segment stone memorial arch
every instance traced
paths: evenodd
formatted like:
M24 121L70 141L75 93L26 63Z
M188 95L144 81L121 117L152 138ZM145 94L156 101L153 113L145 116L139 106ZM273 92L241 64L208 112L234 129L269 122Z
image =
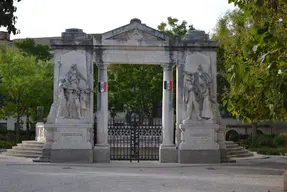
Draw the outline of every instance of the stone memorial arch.
M54 101L51 107L45 126L45 140L44 153L51 154L51 162L110 162L110 148L108 142L108 86L107 65L112 64L154 64L161 65L163 69L163 80L172 83L173 79L172 68L176 67L177 72L176 91L176 115L177 135L176 143L173 143L174 133L172 90L163 88L162 115L162 130L163 140L159 150L160 162L197 163L219 163L225 154L224 135L224 126L220 124L220 117L217 110L216 95L217 86L216 79L216 58L217 42L209 40L204 31L191 31L183 38L169 38L162 33L144 24L138 19L132 19L129 24L102 34L86 34L80 29L68 29L62 33L61 38L52 40L51 44L54 54ZM93 145L93 121L94 91L97 91L97 143ZM93 67L98 67L98 80L94 80ZM98 85L98 90L94 90L95 81Z

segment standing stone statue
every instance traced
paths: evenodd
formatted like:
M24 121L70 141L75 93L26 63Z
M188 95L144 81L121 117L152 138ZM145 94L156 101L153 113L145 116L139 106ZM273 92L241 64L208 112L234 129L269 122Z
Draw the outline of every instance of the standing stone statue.
M57 118L68 119L83 119L84 117L85 110L87 109L87 94L89 93L88 89L84 89L80 87L80 81L83 80L87 85L87 81L85 77L78 71L77 66L76 64L73 64L70 69L65 75L64 77L60 78L58 89L59 89L58 96L58 103Z
M211 78L209 74L203 71L202 65L198 65L197 72L193 73L185 72L186 78L185 77L184 94L184 101L186 105L186 120L200 120L204 119L206 120L213 119L214 117L211 102L212 104L211 95L211 88L212 82Z

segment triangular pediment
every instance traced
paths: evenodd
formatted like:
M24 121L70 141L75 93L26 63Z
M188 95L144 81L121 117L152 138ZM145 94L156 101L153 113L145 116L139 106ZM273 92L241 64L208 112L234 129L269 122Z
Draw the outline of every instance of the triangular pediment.
M163 41L167 41L168 37L161 32L157 30L147 26L146 25L141 23L142 22L138 19L132 19L130 23L130 24L120 27L102 34L102 38L105 40L113 40L122 41L135 40L139 41L144 40Z

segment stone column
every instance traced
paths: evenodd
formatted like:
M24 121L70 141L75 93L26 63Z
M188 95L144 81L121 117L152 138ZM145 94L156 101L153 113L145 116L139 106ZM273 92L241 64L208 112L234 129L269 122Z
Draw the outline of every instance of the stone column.
M173 96L173 73L172 69L173 65L171 64L164 64L162 65L163 69L163 90L162 111L162 130L163 140L159 150L159 161L162 163L173 163L177 162L177 151L174 142L173 143L174 137L174 123Z
M95 146L94 147L94 162L110 162L110 147L108 143L108 90L107 65L105 64L98 64L98 81L97 98L98 96L97 103L97 135L97 141Z

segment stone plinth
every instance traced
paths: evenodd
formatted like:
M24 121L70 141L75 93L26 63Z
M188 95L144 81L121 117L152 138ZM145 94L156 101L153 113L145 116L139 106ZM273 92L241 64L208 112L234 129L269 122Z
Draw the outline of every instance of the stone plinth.
M210 121L186 121L184 120L181 126L182 131L183 131L182 135L183 141L180 143L178 153L178 162L181 163L220 163L220 153L219 146L216 142L215 137L216 132L215 131L217 126L214 122Z
M94 146L93 157L93 162L98 163L109 163L110 161L110 146L108 145L96 145Z
M177 163L178 161L178 152L175 146L176 145L162 145L164 144L160 145L159 152L159 162L162 163Z
M92 124L77 124L79 125L72 124L68 124L60 125L54 124L55 129L54 136L54 141L51 147L51 162L78 162L93 163L93 147L91 139L92 128Z
M35 140L39 142L46 142L45 134L44 123L40 122L37 122L36 127L36 135Z

